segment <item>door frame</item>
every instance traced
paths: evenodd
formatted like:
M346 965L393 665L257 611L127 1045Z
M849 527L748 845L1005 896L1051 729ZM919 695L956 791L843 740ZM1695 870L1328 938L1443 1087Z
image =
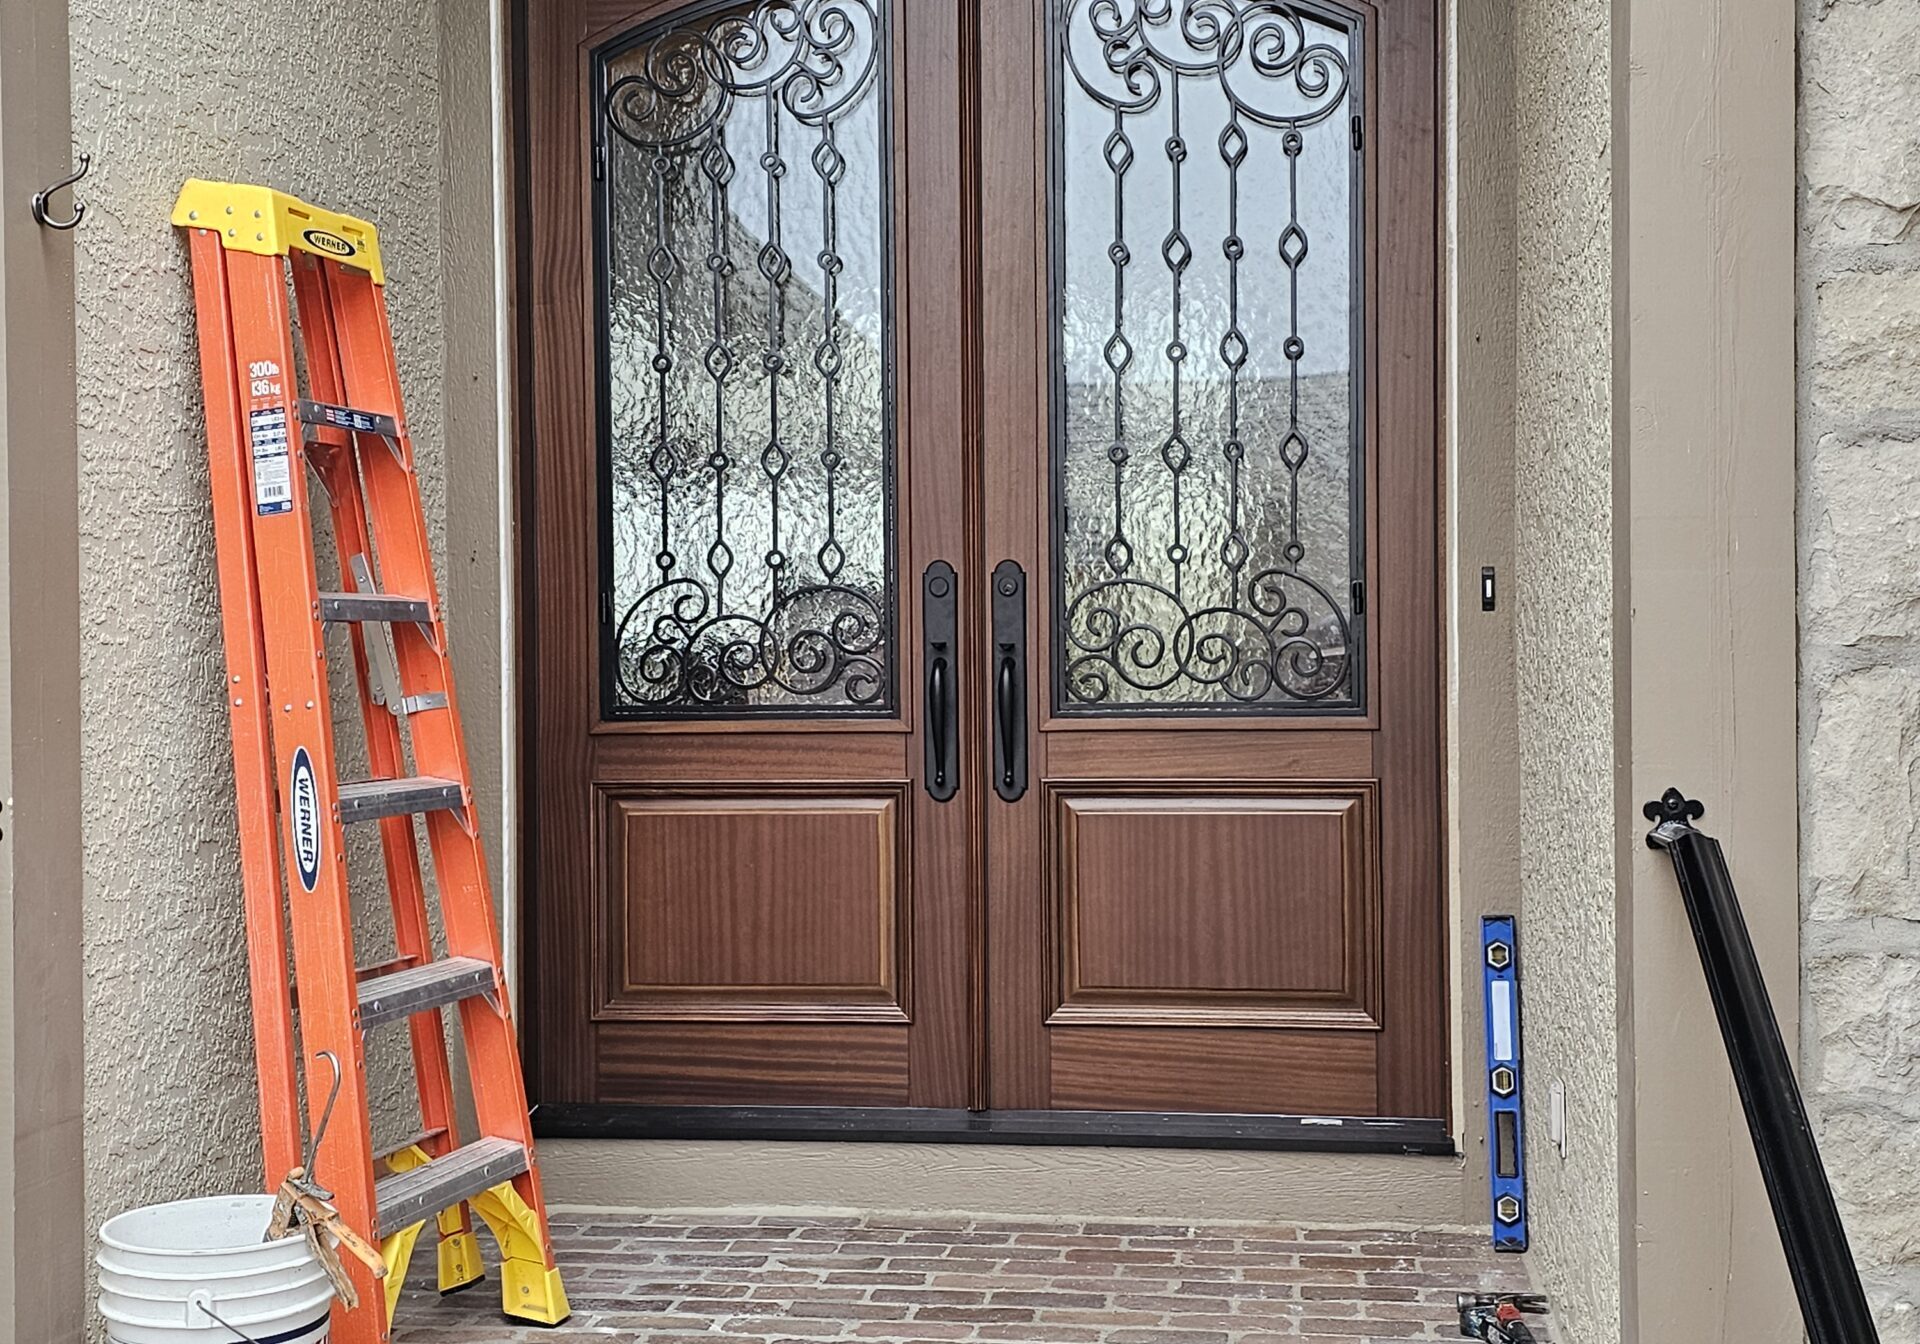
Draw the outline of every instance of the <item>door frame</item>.
M537 421L533 206L540 169L530 147L533 48L527 19L533 0L511 0L506 70L512 98L510 272L514 278L513 475L515 626L520 774L519 922L529 985L523 994L524 1044L536 1135L553 1138L675 1138L1071 1144L1456 1155L1453 1069L1445 1057L1457 1006L1449 993L1447 955L1451 931L1446 875L1444 818L1432 827L1434 850L1424 858L1435 895L1424 943L1437 962L1432 1000L1418 1010L1438 1023L1432 1033L1443 1058L1432 1090L1439 1101L1429 1117L1346 1118L1045 1110L973 1110L931 1107L671 1107L542 1100L567 1090L560 1080L581 1067L576 1053L541 1024L564 1013L568 988L551 969L545 975L542 929L559 911L542 893L538 771L537 580L532 528L540 511L533 480ZM1431 386L1420 402L1431 448L1431 551L1416 567L1432 581L1431 621L1421 622L1436 704L1431 755L1442 812L1446 799L1445 689L1442 495L1447 455L1440 435L1445 315L1437 298L1442 276L1445 36L1435 18L1426 86L1399 90L1409 105L1425 105L1434 117L1433 162L1417 165L1431 189L1432 221L1425 245L1432 258L1419 296L1433 311ZM959 89L964 151L956 165L969 211L963 271L976 279L983 264L980 230L983 80L975 68ZM978 862L969 876L976 890L969 939L970 1009L978 1021L987 1014L986 873ZM986 413L980 390L985 357L974 306L967 306L969 357L960 379L969 440L977 442ZM969 528L963 562L973 575L983 575L988 549L977 478L962 505ZM975 731L962 736L964 788L986 788L985 736ZM981 725L987 710L984 677L963 678L963 720ZM974 1104L985 1100L985 1032L980 1030L971 1071ZM982 605L963 620L984 648L987 614ZM632 4L587 0L588 11L610 17ZM897 577L901 594L911 593L916 577L904 562ZM583 165L548 163L546 171L575 171ZM968 23L979 26L978 10L967 6Z

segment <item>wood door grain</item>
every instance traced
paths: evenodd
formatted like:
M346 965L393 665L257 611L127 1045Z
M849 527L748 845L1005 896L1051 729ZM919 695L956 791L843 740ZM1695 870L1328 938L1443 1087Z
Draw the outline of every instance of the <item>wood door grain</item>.
M1049 1026L1089 1025L1344 1028L1373 1031L1380 1027L1380 892L1375 865L1377 789L1371 782L1324 784L1301 780L1193 784L1055 780L1048 783L1046 828L1055 850L1048 895L1052 954Z
M1167 210L1178 171L1245 155L1232 130L1170 131L1170 89L1185 83L1190 108L1208 109L1204 60L1177 76L1144 54L1131 83L1114 78L1116 112L1069 147L1058 90L1079 88L1086 72L1065 68L1064 16L1088 12L1074 0L983 0L982 57L982 231L987 561L1012 558L1030 575L1028 711L1036 785L1022 801L987 801L993 1105L1011 1108L1232 1111L1438 1118L1447 1116L1437 496L1436 7L1426 0L1301 7L1346 25L1359 56L1351 70L1352 154L1362 202L1350 249L1364 297L1353 422L1362 550L1352 602L1364 695L1338 712L1247 713L1223 702L1138 713L1058 703L1057 536L1084 536L1087 521L1063 522L1068 474L1052 451L1072 415L1054 404L1067 355L1056 324L1077 323L1085 370L1114 376L1112 393L1083 393L1113 417L1112 572L1126 582L1149 543L1119 521L1135 473L1189 462L1177 419L1145 431L1171 366L1231 357L1223 296L1191 320L1206 337L1149 325L1121 343L1123 294L1144 285L1163 298L1205 249L1235 257L1229 212L1219 200ZM1114 225L1104 257L1116 277L1093 315L1054 296L1069 247L1092 247L1055 218L1065 208ZM1100 674L1150 680L1187 635L1167 627L1118 653ZM1071 159L1118 180L1113 204L1071 195L1060 165ZM1289 252L1284 218L1240 216L1241 244ZM1149 616L1116 602L1107 629L1149 630ZM1172 30L1163 42L1208 42L1211 29ZM1129 50L1138 33L1116 29L1106 51ZM1300 38L1276 29L1274 52L1300 50ZM1114 25L1155 21L1128 8ZM1187 561L1177 530L1166 553Z
M603 583L607 510L636 507L615 489L605 460L611 416L599 369L659 359L605 319L600 278L611 246L609 126L618 55L665 32L754 12L698 0L559 0L518 6L521 104L522 484L518 505L526 539L521 603L529 840L525 873L537 1101L647 1105L966 1106L977 1075L974 826L968 803L936 804L922 785L919 575L937 557L965 570L974 540L964 505L978 476L957 369L963 364L960 7L951 1L883 5L874 97L884 104L878 158L846 166L859 145L831 143L787 104L780 166L742 149L721 161L678 147L634 160L660 177L743 194L750 176L785 194L790 218L819 234L715 270L756 218L752 204L714 205L714 232L683 245L686 257L644 259L664 312L673 283L723 290L731 330L758 314L762 286L802 272L794 316L775 325L810 378L827 379L843 357L822 345L820 313L844 343L876 336L848 333L826 296L853 271L832 249L876 209L883 250L890 320L875 349L891 382L892 482L838 503L891 519L891 708L658 715L609 702L602 627L613 615ZM662 469L681 492L732 469L736 491L759 481L774 445L725 443L741 467L714 466L705 451ZM827 453L872 455L873 443L818 440L819 422L788 417L785 447L817 477ZM688 335L700 314L676 295L668 330L718 383L738 363ZM790 511L788 542L826 572L833 526ZM758 550L722 559L703 545L701 556L660 558L674 573L775 563ZM843 176L885 185L830 217L823 184ZM790 646L801 672L839 632L829 623ZM718 657L753 657L760 645L718 635ZM973 598L962 595L963 646ZM664 205L655 228L676 227ZM970 752L960 770L978 782Z
M597 1021L911 1022L911 866L904 814L910 785L864 790L808 785L735 788L602 789L606 873L625 886L605 893L611 943L600 958L609 975Z

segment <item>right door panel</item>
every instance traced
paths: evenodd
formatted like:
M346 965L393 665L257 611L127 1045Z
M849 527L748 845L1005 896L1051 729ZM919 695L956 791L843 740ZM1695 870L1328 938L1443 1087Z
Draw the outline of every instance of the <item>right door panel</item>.
M1026 576L1026 648L1014 687L997 628L990 676L997 751L1028 743L1027 786L988 799L990 1100L995 1107L1434 1117L1446 1115L1436 507L1434 15L1430 3L1326 4L1301 0L988 0L981 12L986 559L1013 561Z

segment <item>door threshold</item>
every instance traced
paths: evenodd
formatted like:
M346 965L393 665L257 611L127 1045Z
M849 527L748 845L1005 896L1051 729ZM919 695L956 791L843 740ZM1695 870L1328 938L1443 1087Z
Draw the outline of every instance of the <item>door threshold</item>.
M537 1105L531 1115L536 1138L675 1139L1003 1144L1340 1152L1452 1157L1458 1153L1446 1123L1439 1119L1041 1110L972 1111L938 1108L764 1106L752 1107L564 1103Z

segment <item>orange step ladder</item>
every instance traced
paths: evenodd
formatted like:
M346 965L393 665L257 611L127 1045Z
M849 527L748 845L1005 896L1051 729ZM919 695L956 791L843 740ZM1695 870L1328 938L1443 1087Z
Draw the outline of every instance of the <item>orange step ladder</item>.
M486 1222L500 1248L504 1313L513 1319L554 1326L569 1315L548 1229L448 650L387 312L379 241L373 226L260 186L188 180L171 218L190 238L204 389L233 743L267 1189L306 1161L350 1228L380 1246L388 1274L346 1261L362 1306L334 1308L333 1344L385 1342L410 1255L427 1222L436 1223L442 1293L483 1277L471 1212ZM366 1073L366 1035L404 1021L409 1030L422 1131L383 1154L374 1150ZM347 827L377 825L394 921L396 960L366 969L355 964L346 851ZM370 778L341 779L331 714L326 627L344 625L359 693ZM458 1007L479 1137L460 1143L440 1009ZM326 492L341 573L333 590L319 585L306 467ZM435 952L414 818L423 824L440 904L445 953ZM290 264L309 395L300 394L287 288ZM329 1102L305 1157L298 1073L314 1108Z

